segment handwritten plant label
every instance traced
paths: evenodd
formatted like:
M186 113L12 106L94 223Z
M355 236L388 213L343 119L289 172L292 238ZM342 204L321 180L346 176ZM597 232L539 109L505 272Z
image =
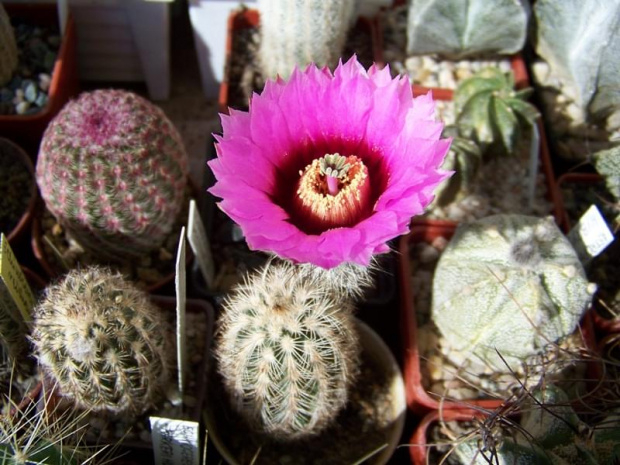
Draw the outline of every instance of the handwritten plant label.
M600 254L607 246L613 242L614 237L601 213L596 205L591 205L588 209L582 216L576 226L572 228L568 235L569 239L581 260L586 262Z
M200 461L199 438L199 423L190 421L179 420L157 417L150 417L151 434L154 452L155 465L199 465Z
M213 289L215 278L215 273L214 262L208 237L203 223L197 208L195 200L193 198L190 202L188 225L188 239L195 256L201 272L206 284L209 289Z
M14 321L19 322L30 322L32 310L35 304L35 298L5 235L1 233L0 240L0 310L5 313L9 314Z

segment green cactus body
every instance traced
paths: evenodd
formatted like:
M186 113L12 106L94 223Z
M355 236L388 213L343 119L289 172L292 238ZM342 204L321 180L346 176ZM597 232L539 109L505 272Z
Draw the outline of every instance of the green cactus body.
M260 14L260 37L259 58L262 74L265 79L273 79L278 75L286 80L296 66L302 69L313 62L320 67L327 66L333 69L341 57L347 35L354 19L356 0L259 0L258 7Z
M514 91L514 78L512 73L505 73L495 68L488 68L481 71L474 76L461 82L456 89L454 96L457 117L456 123L462 136L473 140L482 147L492 151L507 154L512 153L523 128L534 124L539 115L535 107L525 101L531 93L531 89Z
M73 238L85 249L105 258L125 258L144 254L160 246L169 234L182 208L188 176L188 158L180 136L173 125L160 109L138 95L120 90L98 90L83 94L77 99L68 103L49 125L43 136L36 169L37 182L46 206Z
M615 465L620 457L620 423L617 416L612 415L605 423L591 428L579 418L571 406L568 396L554 385L549 385L543 390L537 389L533 394L534 400L529 402L523 409L519 428L516 434L504 435L492 461L499 465L510 465L514 464L527 465L570 465L574 464L593 465ZM482 453L477 440L471 440L458 445L455 451L462 464L485 465L489 463L490 451L486 451L486 459Z
M307 274L300 273L290 264L268 264L265 268L248 278L225 303L225 310L221 317L220 336L216 353L224 383L233 399L233 405L258 429L280 439L293 439L315 434L328 425L347 401L347 388L357 370L359 346L353 324L352 309L348 299L337 299L331 291L325 291L318 280L309 279Z
M505 360L514 370L528 357L537 353L546 345L572 334L591 301L595 286L588 284L583 268L573 248L550 217L545 219L520 215L494 215L460 227L438 261L433 281L432 318L449 346L467 358L471 356L502 372L507 371Z
M472 141L458 136L458 132L456 127L452 126L444 130L444 137L453 137L450 149L440 169L447 171L454 171L453 175L447 179L435 189L436 204L439 206L444 206L461 199L465 197L473 191L475 186L479 168L482 161L482 154L480 148Z
M446 58L459 59L482 54L512 54L520 51L526 41L528 12L524 3L519 0L410 0L408 13L407 36L407 52L411 54L438 54Z
M615 214L614 223L620 228L620 144L609 149L600 151L594 154L593 158L596 171L604 178L607 190L612 195L614 200L612 209Z
M18 65L18 51L13 29L8 16L4 8L0 3L0 86L4 85L10 80Z
M120 414L141 414L156 401L169 380L170 337L163 315L149 300L147 295L123 279L121 275L100 268L90 268L83 271L73 270L59 283L46 288L44 297L35 309L32 339L36 349L36 355L46 374L56 383L61 393L75 402L78 407L95 411L103 410Z

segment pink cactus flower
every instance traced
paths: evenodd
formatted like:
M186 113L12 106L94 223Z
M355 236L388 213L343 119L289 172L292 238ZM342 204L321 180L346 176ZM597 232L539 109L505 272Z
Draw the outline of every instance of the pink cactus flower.
M389 251L387 241L408 231L411 217L420 214L433 198L433 189L450 174L439 169L449 148L450 139L440 139L443 125L434 118L434 103L431 94L413 98L409 81L402 77L392 79L387 67L381 70L373 65L367 72L354 56L344 64L340 63L334 73L311 65L305 71L295 70L287 82L280 80L267 82L262 93L252 96L249 112L230 110L230 116L222 115L223 136L216 136L217 158L208 163L218 181L209 191L222 199L218 206L241 227L250 249L271 252L297 263L311 263L327 269L346 263L369 264L372 255Z

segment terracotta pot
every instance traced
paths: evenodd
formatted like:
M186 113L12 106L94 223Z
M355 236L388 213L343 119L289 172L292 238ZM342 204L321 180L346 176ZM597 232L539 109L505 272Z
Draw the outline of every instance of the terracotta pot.
M29 156L21 147L9 140L0 137L0 151L6 154L10 154L14 161L12 162L22 165L28 171L32 185L29 194L29 199L25 210L17 223L8 234L7 238L11 246L17 251L17 246L21 244L29 232L31 223L34 215L38 197L38 191L35 179L34 168L33 164Z
M52 78L48 92L48 103L40 112L30 115L0 115L0 136L9 137L24 147L34 161L38 152L38 148L42 135L48 124L70 98L78 93L79 87L77 68L77 40L74 22L71 16L69 15L59 51L52 74ZM10 17L15 16L27 18L37 25L49 27L58 27L57 5L53 4L19 4L3 3Z
M390 379L390 391L392 399L392 404L390 408L390 415L393 419L389 425L389 439L386 446L375 455L363 462L374 465L388 462L400 440L404 425L406 410L404 387L398 365L391 352L384 342L369 326L358 320L357 326L362 346L378 369L384 369L388 379ZM239 465L241 452L233 448L226 433L235 435L235 431L224 431L229 423L233 421L227 408L215 408L211 403L217 402L214 395L208 391L205 411L207 427L210 438L225 461L232 465ZM293 440L290 446L291 463L297 463L301 458L294 458L300 454ZM343 431L343 434L351 435L351 442L364 440L359 439L363 432L356 430L354 431ZM316 463L321 462L320 453L329 454L329 451L317 450ZM362 457L352 457L346 463L353 463ZM366 404L372 404L374 399L361 399ZM303 440L303 444L313 444L313 439ZM268 451L269 446L266 442L262 451ZM259 453L257 464L261 461L261 457ZM248 438L248 444L253 443ZM210 390L212 385L208 385Z
M412 244L422 242L430 242L439 237L450 239L455 231L455 227L434 225L426 227L413 227L410 234L402 237L399 246L400 257L399 272L399 278L401 293L401 336L403 343L403 370L408 406L414 413L423 414L431 410L452 410L472 407L489 410L493 410L502 404L503 399L491 398L439 402L438 395L432 397L424 387L421 368L421 356L418 346L418 327L413 292L410 286L410 279L413 270L410 261L410 248ZM586 364L586 382L595 382L601 377L601 366L596 357L591 356L596 353L597 348L592 318L592 312L588 311L582 320L580 327L584 355L583 359Z
M49 261L49 255L45 252L43 236L42 219L45 206L42 204L38 210L38 214L33 218L32 225L32 231L31 246L33 254L43 270L49 278L54 279L64 275L67 271ZM175 276L175 270L171 269L169 273L164 276L159 280L145 287L145 290L150 293L161 293L169 287L174 282ZM186 248L186 269L191 268L194 259L194 255L189 244ZM188 180L191 197L196 198L199 191L192 181L191 176ZM111 268L115 265L110 264Z
M231 66L235 33L240 30L258 28L260 21L260 15L258 10L252 9L240 9L232 12L228 20L227 29L224 76L219 90L218 101L219 112L223 114L228 114L231 101L231 94L234 90L231 81ZM381 61L376 58L381 54L380 47L377 41L377 22L360 16L355 27L360 29L369 35L370 40L373 53L374 61L378 63Z
M411 461L415 465L431 465L429 454L429 449L434 447L429 438L430 429L436 424L440 422L446 422L459 421L463 422L482 419L486 415L484 411L464 408L450 410L434 410L426 414L421 420L411 437L408 445Z

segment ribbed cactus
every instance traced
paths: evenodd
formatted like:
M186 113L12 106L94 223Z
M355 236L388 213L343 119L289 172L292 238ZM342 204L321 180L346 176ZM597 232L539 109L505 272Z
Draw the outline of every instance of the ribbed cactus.
M10 80L18 65L18 51L13 29L8 16L4 7L0 3L0 86L4 85Z
M293 439L317 433L335 417L347 401L347 389L357 369L359 348L353 325L352 309L348 299L339 298L330 289L326 290L319 280L309 279L307 274L299 273L292 264L271 264L247 278L246 282L237 288L225 303L216 353L224 383L233 400L233 404L256 428L281 439Z
M480 145L484 152L507 154L513 153L514 147L522 131L532 125L540 115L535 107L526 101L532 89L514 90L514 76L510 73L505 73L496 68L486 68L470 78L459 83L454 95L457 118L456 123L463 138L470 138Z
M260 14L260 36L259 61L264 79L272 79L279 76L286 79L296 66L303 69L312 62L320 67L327 66L333 69L341 57L348 31L353 24L356 0L258 0L258 7Z
M487 217L472 223L460 225L438 262L433 281L432 318L450 347L466 357L472 356L502 372L507 370L504 360L515 369L529 356L536 354L546 345L572 333L591 302L595 286L589 285L582 266L573 248L550 217L545 219L520 215L505 214Z
M44 134L36 167L37 182L46 206L73 238L87 250L107 258L137 256L159 247L170 232L182 207L188 175L188 158L179 134L162 110L138 95L123 90L96 90L82 95L67 104L50 124Z
M592 428L582 421L570 405L569 397L555 385L547 385L544 390L538 390L533 393L533 400L525 405L518 430L501 439L495 438L497 442L496 455L490 460L492 450L481 451L482 444L477 440L471 440L458 445L455 449L456 455L464 465L485 465L492 463L499 465L565 465L572 464L595 465L614 465L620 462L620 418L617 413L609 415L607 419Z
M620 145L617 145L612 148L600 151L593 155L595 170L604 178L607 190L613 198L613 203L609 206L615 214L614 220L616 227L620 227Z
M446 58L457 59L483 54L513 54L522 49L526 39L528 15L527 3L517 0L409 0L407 32L407 52L411 54L438 54Z
M446 171L454 171L453 175L444 181L435 190L436 205L443 206L460 199L466 196L474 190L480 165L482 161L482 154L480 149L477 144L468 139L459 136L458 129L454 126L449 126L444 129L443 137L453 137L450 149L440 168Z
M56 383L61 393L74 401L78 407L95 411L105 410L114 413L140 414L154 403L169 380L170 334L161 311L150 302L147 294L137 289L119 274L93 267L83 271L73 270L60 282L47 288L44 296L35 309L34 316L33 340L39 362L47 375Z

